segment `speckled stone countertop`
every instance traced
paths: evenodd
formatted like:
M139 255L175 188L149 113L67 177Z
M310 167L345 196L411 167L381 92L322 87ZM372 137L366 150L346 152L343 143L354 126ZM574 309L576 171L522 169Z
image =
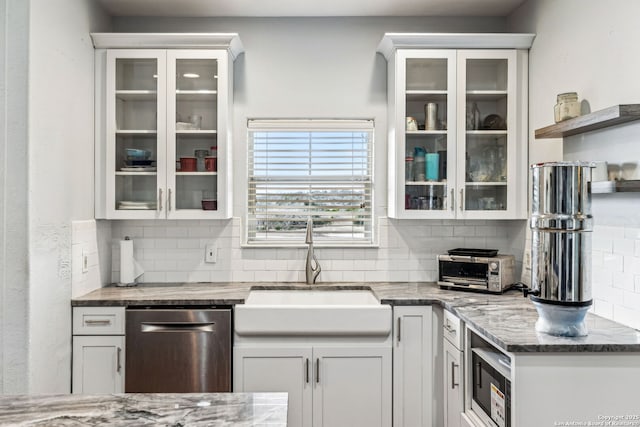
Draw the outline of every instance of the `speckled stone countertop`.
M620 324L589 313L586 320L589 333L586 337L557 337L535 332L535 323L538 316L532 303L519 292L511 290L501 295L493 295L440 289L435 283L330 283L315 285L313 289L371 289L382 303L394 305L439 305L453 312L497 346L510 352L640 352L640 332ZM171 305L233 305L243 303L251 289L310 289L308 285L298 284L239 283L188 283L184 284L144 284L130 288L105 287L72 300L72 306Z
M77 395L40 395L0 396L0 425L31 426L120 426L124 425L201 426L287 426L288 393L218 393L166 394L157 394Z

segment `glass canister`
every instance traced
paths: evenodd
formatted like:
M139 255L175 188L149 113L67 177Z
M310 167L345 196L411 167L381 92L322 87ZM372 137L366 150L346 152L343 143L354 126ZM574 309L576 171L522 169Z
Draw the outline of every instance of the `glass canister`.
M405 159L405 181L413 181L414 175L413 169L414 161L413 152L412 154L409 150L406 154Z
M557 94L557 103L554 108L554 118L556 123L580 116L580 104L578 101L578 97L576 92L567 92L569 93Z
M413 165L414 181L425 181L426 177L425 152L424 148L420 147L415 147L414 152L414 163Z

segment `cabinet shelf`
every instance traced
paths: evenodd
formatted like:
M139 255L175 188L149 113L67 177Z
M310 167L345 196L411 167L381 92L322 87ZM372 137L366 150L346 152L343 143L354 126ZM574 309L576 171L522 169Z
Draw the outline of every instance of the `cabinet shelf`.
M505 182L478 182L468 181L464 184L467 186L474 186L478 187L483 186L505 186L508 184Z
M117 99L124 101L155 101L157 97L157 91L153 90L117 90L116 95Z
M604 109L535 130L535 138L539 139L552 138L561 138L580 134L617 125L631 121L640 120L640 104L621 104Z
M446 186L448 182L444 181L442 182L428 181L406 181L406 185L417 186Z
M506 90L471 90L466 92L467 101L495 101L506 98L508 94Z
M157 134L157 130L117 130L114 132L118 135L153 135Z
M177 170L176 175L187 176L212 176L217 175L217 172L182 172L178 171Z
M420 130L416 131L406 131L407 136L416 135L445 135L447 134L447 130Z
M213 101L217 96L217 90L176 90L176 95L177 101L190 101Z
M209 135L215 134L218 132L215 130L176 130L176 134L179 135L184 136Z

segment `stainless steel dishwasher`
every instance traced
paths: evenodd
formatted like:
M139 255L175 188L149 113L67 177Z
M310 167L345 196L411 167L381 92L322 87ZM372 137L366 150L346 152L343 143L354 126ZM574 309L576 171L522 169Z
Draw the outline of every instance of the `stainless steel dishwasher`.
M152 393L231 392L231 308L154 308L134 307L126 310L126 361L125 392Z

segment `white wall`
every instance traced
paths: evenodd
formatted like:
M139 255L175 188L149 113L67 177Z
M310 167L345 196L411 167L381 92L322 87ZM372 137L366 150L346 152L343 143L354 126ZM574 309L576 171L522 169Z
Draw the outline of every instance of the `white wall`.
M28 362L27 358L28 302L28 267L27 244L28 231L27 216L27 111L29 20L29 3L22 0L0 0L0 393L24 393L27 389Z
M576 91L587 107L594 111L618 104L638 103L640 92L638 42L640 34L637 18L640 13L640 3L635 0L617 0L613 2L603 2L595 0L529 0L509 18L509 30L537 33L530 54L530 107L529 112L530 134L530 160L534 162L560 159L573 160L605 160L617 165L626 164L634 170L628 178L640 178L637 166L640 161L640 123L633 123L565 139L533 140L534 130L553 123L553 108L558 93ZM595 226L593 234L593 293L596 313L636 328L640 328L640 195L636 194L594 195L592 204Z
M29 373L28 392L33 393L70 392L71 313L69 301L71 297L71 220L93 219L93 102L94 97L93 46L89 35L90 31L109 30L109 19L93 0L31 0L30 5L28 117L29 146L29 298Z
M147 271L141 280L146 282L199 281L304 281L304 249L241 249L240 244L240 217L245 210L246 186L246 118L275 117L320 117L373 118L375 122L375 182L376 214L382 217L380 225L380 249L316 249L323 270L319 281L408 281L435 279L435 255L456 246L495 247L506 253L514 253L521 259L521 249L514 250L522 221L399 221L386 219L387 158L386 131L386 61L375 50L385 32L487 32L504 30L504 20L495 18L381 18L189 19L115 18L114 29L121 32L239 32L246 52L235 61L234 142L234 221L116 221L113 227L114 248L113 281L119 278L119 255L116 241L127 235L133 238L137 256ZM219 248L219 262L213 265L204 263L204 244L215 241Z

